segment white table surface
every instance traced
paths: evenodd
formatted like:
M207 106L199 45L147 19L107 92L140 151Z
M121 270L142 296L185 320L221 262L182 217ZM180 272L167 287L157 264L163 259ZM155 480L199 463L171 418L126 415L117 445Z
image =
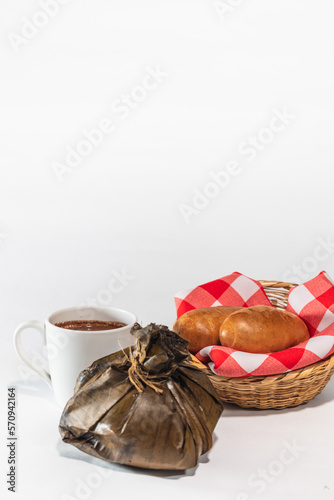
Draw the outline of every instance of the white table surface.
M333 424L334 402L334 379L330 381L324 391L307 405L280 411L265 411L247 410L227 404L214 432L212 449L201 458L197 467L183 472L153 471L108 463L92 457L61 441L58 429L58 425L62 409L56 405L51 389L41 380L32 375L27 381L7 378L7 385L14 385L17 390L18 439L17 444L18 466L16 499L55 499L68 500L89 498L94 499L114 498L124 495L133 495L142 500L177 498L203 498L240 500L261 499L334 499L334 441ZM18 365L13 353L13 364Z

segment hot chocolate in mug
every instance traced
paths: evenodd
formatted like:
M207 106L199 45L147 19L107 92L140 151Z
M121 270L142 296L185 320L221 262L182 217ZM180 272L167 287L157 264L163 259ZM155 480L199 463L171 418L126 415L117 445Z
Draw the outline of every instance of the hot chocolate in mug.
M87 307L74 307L60 310L53 313L43 323L35 320L25 322L19 325L14 334L14 343L17 354L25 363L37 373L53 388L57 403L63 407L73 394L76 380L80 372L96 360L111 353L118 351L134 344L136 339L129 333L137 318L133 313L118 308L98 307ZM37 329L41 333L43 341L43 350L49 366L49 371L40 366L25 350L22 345L21 338L22 332L29 328ZM88 330L87 321L92 323L92 329L96 323L100 327L108 327L108 324L104 325L98 322L114 322L126 324L123 326L109 324L109 329L103 330Z

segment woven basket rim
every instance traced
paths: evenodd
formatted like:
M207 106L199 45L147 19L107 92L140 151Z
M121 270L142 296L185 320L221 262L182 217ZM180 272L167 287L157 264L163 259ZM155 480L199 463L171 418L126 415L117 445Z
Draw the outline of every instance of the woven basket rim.
M280 288L288 287L290 288L294 287L299 286L298 284L284 281L268 280L258 280L258 282L260 282L262 286L267 287L271 287L269 286Z

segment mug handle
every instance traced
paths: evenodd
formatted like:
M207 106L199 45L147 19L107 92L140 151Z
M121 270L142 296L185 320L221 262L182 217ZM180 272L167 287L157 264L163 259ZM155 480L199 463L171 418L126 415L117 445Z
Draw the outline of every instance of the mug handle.
M52 388L51 378L50 374L44 369L36 364L31 357L27 355L22 346L21 339L21 335L22 331L28 328L33 328L40 332L42 336L43 341L43 345L46 346L46 338L44 324L38 321L33 320L22 323L18 326L14 333L14 343L15 349L18 355L22 360L25 363L39 375L40 375L47 384Z

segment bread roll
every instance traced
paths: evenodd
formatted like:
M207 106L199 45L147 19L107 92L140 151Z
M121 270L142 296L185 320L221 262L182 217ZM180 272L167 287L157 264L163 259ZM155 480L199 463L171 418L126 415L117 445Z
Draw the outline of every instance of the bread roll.
M306 340L310 337L306 324L298 317L291 313L268 306L262 306L260 305L241 309L229 315L220 327L219 340L221 345L242 351L253 353L269 353L284 350L300 343Z
M240 309L240 307L231 307L217 306L215 307L200 308L189 311L176 320L173 326L174 331L180 334L180 336L189 342L188 349L190 352L195 354L203 348L210 345L219 345L219 329L224 320L232 313Z

